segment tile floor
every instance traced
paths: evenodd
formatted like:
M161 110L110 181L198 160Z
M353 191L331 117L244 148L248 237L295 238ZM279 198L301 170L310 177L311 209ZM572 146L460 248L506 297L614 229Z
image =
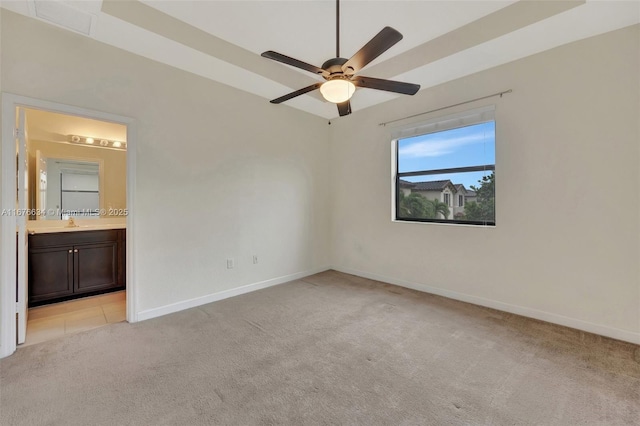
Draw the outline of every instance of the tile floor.
M27 346L71 334L126 320L126 291L120 291L102 295L37 307L29 309L26 340L21 346Z

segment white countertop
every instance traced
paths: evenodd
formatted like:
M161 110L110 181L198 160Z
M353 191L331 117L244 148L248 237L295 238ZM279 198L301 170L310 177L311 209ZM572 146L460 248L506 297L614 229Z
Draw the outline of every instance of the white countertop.
M68 226L69 221L65 220L39 220L27 221L27 232L30 234L42 234L47 233L70 232L117 229L126 229L126 218L105 218L103 219L75 219L75 224L78 226L72 227Z

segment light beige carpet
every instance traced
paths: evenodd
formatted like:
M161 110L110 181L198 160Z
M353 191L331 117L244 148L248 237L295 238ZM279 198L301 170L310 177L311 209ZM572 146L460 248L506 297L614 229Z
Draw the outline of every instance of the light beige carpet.
M300 280L137 324L122 323L27 347L0 362L0 424L5 425L322 425L591 425L640 424L640 353L637 346L353 276L330 271Z

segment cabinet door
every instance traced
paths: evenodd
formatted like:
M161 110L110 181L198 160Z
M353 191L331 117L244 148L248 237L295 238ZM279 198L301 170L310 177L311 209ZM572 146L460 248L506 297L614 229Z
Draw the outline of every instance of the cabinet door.
M75 293L82 293L111 288L119 286L118 279L118 245L117 241L110 241L102 243L78 245L74 246L75 267L74 276L74 287Z
M73 294L74 290L73 285L73 277L74 259L72 246L62 246L29 250L28 274L29 278L29 301L34 302L66 296Z

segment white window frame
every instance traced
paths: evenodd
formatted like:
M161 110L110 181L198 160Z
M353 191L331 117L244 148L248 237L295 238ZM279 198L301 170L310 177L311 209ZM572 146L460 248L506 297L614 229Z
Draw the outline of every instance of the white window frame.
M487 226L494 227L497 221L465 221L442 219L402 218L398 216L399 208L399 182L402 177L432 175L479 171L495 171L495 164L486 164L468 167L463 167L444 169L425 170L399 173L398 144L400 140L415 136L425 135L488 122L495 121L495 105L488 105L474 109L435 118L424 121L407 124L394 127L391 132L392 140L392 201L391 205L392 215L392 221L399 222L437 223L455 225ZM465 199L464 205L468 204Z

